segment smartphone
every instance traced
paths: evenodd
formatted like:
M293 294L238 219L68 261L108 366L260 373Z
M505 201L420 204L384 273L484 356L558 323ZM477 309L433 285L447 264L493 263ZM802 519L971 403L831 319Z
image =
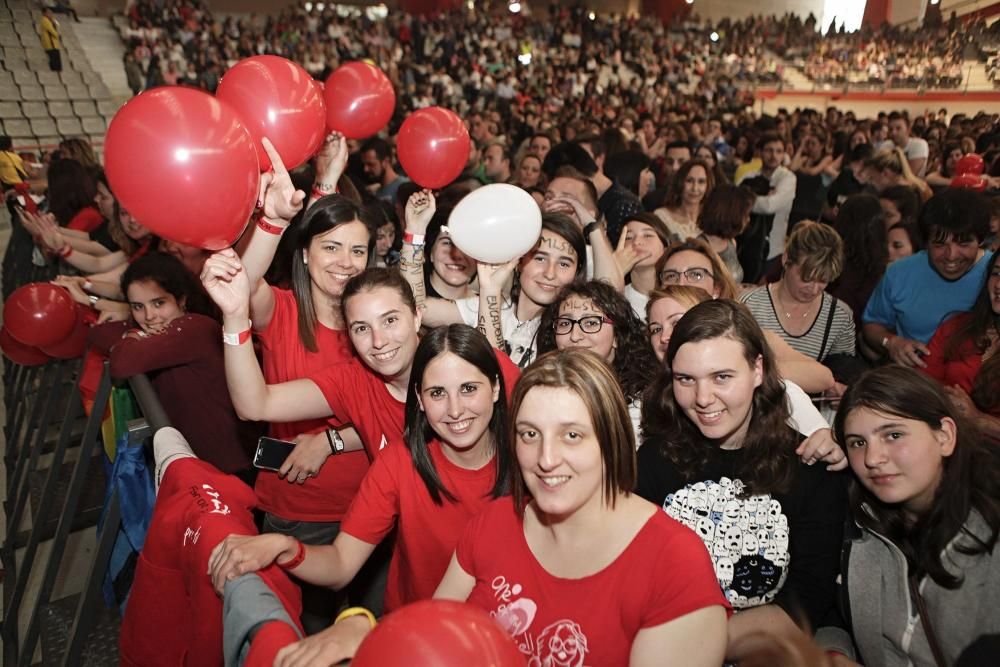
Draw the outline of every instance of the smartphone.
M258 469L274 471L278 471L295 447L295 443L267 437L261 437L258 442L257 448L254 456L253 465Z

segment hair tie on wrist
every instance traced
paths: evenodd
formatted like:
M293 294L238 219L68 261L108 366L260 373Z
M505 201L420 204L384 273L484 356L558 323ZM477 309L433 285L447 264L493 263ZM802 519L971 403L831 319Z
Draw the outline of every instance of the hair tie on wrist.
M65 259L69 257L73 252L73 247L68 244L62 247L58 252L59 258Z
M296 540L297 546L297 551L294 557L290 560L283 563L276 561L277 565L284 570L291 570L299 566L305 560L305 546L303 542Z

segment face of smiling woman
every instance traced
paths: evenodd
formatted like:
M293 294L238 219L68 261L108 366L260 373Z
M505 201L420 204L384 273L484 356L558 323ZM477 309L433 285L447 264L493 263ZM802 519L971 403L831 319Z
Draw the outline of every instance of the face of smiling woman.
M751 418L754 392L763 382L763 361L759 358L752 364L747 362L742 344L730 338L721 337L684 343L677 351L672 362L673 386L675 401L706 438L717 441L722 449L737 449L741 447Z

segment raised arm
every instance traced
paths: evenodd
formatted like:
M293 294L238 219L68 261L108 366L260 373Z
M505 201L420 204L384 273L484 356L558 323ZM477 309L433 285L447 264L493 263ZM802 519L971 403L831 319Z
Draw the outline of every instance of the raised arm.
M506 348L502 326L501 311L503 303L503 288L509 281L520 259L515 258L504 264L494 265L477 262L477 272L480 290L479 297L478 322L477 327L487 339L493 348L502 350Z
M413 194L408 201L405 210L405 230L400 258L400 270L413 292L418 310L422 313L424 326L433 327L455 323L464 323L456 303L445 299L426 296L423 271L424 255L424 237L436 209L435 199L430 190L423 190Z
M249 230L248 239L241 251L241 261L253 288L250 301L250 316L255 330L263 330L269 324L273 311L274 301L273 294L263 278L275 255L282 233L287 229L295 215L301 210L306 194L295 188L280 156L266 137L262 142L274 170L261 176L258 200L262 204L259 221Z
M561 194L545 201L545 211L564 212L570 213L572 218L580 225L585 234L589 228L587 240L592 249L593 269L593 278L609 284L620 292L624 290L624 274L615 257L615 251L607 234L605 224L595 225L591 223L597 222L597 216L586 208L580 200L569 194Z
M206 261L201 277L206 290L223 313L223 330L226 334L239 335L239 344L224 344L224 352L227 383L235 409L241 418L250 420L283 422L325 417L331 414L330 407L318 386L310 380L299 380L273 385L266 384L249 338L249 307L250 287L248 277L235 251L227 249L215 254Z
M340 132L334 132L327 135L323 145L315 157L315 170L316 174L312 190L307 204L307 208L311 207L317 200L326 195L333 194L337 191L337 185L346 168L348 160L348 150L346 138Z

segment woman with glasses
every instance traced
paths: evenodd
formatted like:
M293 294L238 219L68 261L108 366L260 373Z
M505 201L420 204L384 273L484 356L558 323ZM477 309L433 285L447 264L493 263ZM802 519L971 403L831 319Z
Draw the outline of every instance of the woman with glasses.
M655 376L658 365L647 342L643 324L623 295L606 283L600 281L574 282L566 288L555 302L546 308L542 315L538 344L540 354L556 349L587 349L597 354L612 368L627 400L635 434L638 436L641 413L641 396Z
M700 239L689 239L688 241L670 246L666 251L657 266L660 287L683 286L702 289L714 299L737 300L737 287L724 263L705 241ZM810 393L821 392L833 387L835 381L831 371L815 360L795 350L774 332L766 333L783 377L791 380ZM652 320L647 320L650 327L658 324Z

